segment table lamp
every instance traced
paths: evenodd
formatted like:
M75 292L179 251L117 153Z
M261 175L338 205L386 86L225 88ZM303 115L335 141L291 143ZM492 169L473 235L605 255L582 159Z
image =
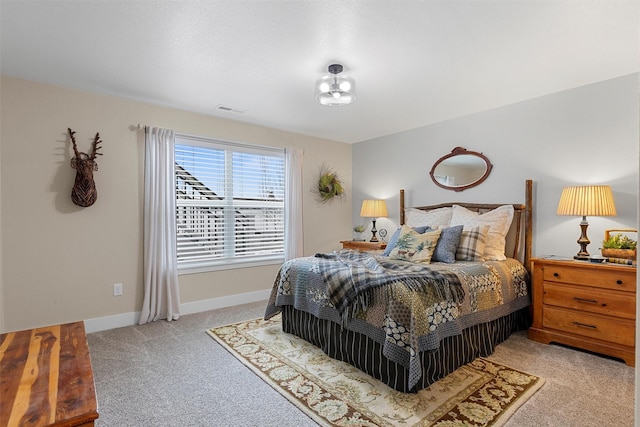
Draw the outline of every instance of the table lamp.
M376 226L376 219L382 217L388 217L386 202L383 200L364 200L362 204L360 215L362 217L368 217L372 218L372 237L369 242L378 242Z
M582 216L582 220L580 223L581 231L581 235L577 242L580 246L580 251L573 258L583 260L588 259L590 255L587 250L587 246L590 242L587 236L587 231L588 223L585 216L616 216L616 210L611 189L609 185L591 185L587 186L573 186L564 188L561 195L557 210L557 215L574 216Z

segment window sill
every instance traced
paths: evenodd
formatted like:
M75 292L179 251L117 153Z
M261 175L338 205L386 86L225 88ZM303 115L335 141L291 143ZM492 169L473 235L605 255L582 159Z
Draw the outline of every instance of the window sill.
M233 269L247 268L271 265L281 265L284 261L284 256L277 256L279 257L248 260L228 259L222 260L215 263L186 265L184 266L178 267L178 275L196 274L210 272Z

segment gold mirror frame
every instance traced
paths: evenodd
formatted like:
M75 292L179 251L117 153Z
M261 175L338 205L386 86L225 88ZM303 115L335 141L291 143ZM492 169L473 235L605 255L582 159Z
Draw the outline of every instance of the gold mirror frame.
M467 150L461 147L455 147L450 153L440 158L433 166L430 172L431 179L438 187L459 192L476 186L483 182L489 175L493 166L487 157L481 153ZM437 166L444 166L443 162L458 156L465 156L478 157L482 163L467 169L472 171L473 177L469 181L465 181L461 184L456 184L450 185L438 179L441 175L436 173ZM466 169L459 164L453 167L461 168L460 170ZM477 170L481 165L484 170Z

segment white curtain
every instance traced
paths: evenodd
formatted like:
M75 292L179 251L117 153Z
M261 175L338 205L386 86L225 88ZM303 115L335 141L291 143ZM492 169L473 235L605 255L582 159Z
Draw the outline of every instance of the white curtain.
M176 201L175 197L174 136L173 130L150 127L145 132L145 184L144 207L144 299L139 322L141 324L161 319L174 320L179 319L179 294L176 251L176 226L175 221Z
M285 243L284 248L285 260L291 259L303 256L303 213L302 192L303 178L302 174L303 156L303 150L295 148L287 148L285 151L286 156L285 165L286 190L285 215Z

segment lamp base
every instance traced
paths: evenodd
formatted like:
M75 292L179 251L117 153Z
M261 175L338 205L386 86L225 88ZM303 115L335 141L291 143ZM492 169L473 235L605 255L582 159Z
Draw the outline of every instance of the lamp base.
M587 250L587 247L590 242L587 236L588 223L584 215L580 223L581 235L577 242L580 246L580 250L574 257L574 259L579 260L589 260L590 256Z
M378 242L378 239L376 235L377 231L376 226L376 220L375 217L372 221L373 225L372 226L371 233L372 231L372 237L370 240L370 242Z

